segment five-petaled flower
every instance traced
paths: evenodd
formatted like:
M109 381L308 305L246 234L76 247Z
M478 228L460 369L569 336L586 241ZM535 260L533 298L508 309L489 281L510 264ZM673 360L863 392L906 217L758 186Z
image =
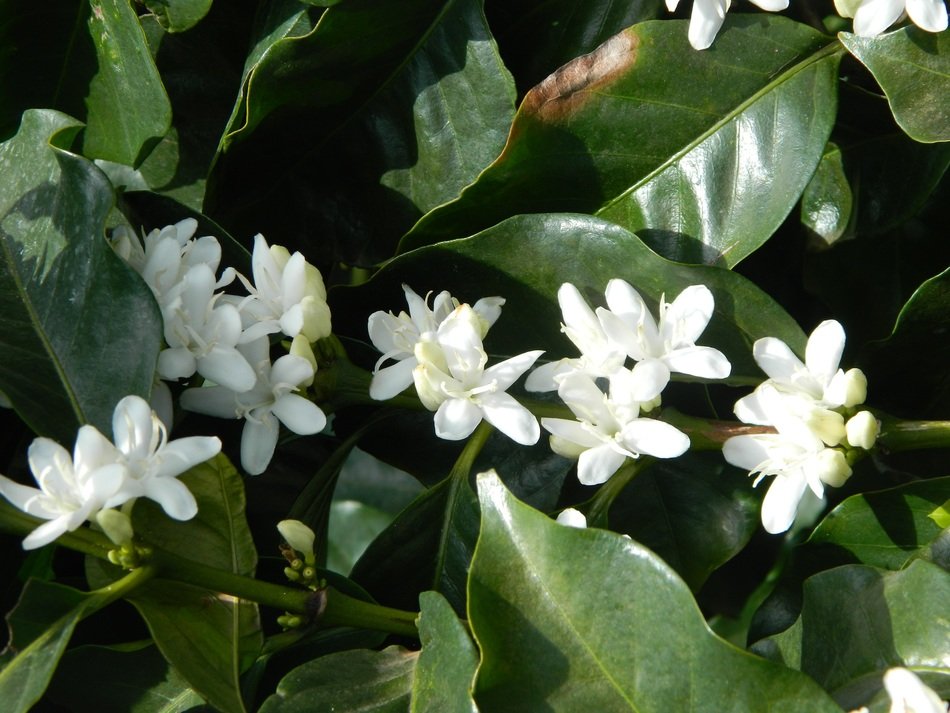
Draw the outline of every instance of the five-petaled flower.
M948 28L948 14L944 0L835 0L836 9L840 15L854 19L853 25L854 33L860 36L871 37L879 35L900 19L905 12L913 23L927 32L941 32Z

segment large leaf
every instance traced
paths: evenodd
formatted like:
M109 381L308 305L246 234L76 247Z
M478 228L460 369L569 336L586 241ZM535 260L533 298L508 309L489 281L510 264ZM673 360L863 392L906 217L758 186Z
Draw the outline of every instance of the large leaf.
M820 159L835 116L835 82L838 56L826 37L783 17L730 17L711 52L695 52L689 48L682 23L666 21L641 23L613 37L593 52L566 65L529 92L517 113L505 151L459 199L425 216L402 241L401 250L470 234L515 213L555 211L595 212L634 231L646 231L652 246L670 259L734 265L766 240L794 206Z
M228 712L244 710L240 692L240 673L253 663L261 647L260 623L256 604L181 582L157 580L150 583L147 589L130 598L148 625L153 638L164 656L196 691L218 708ZM253 576L257 556L246 524L244 492L241 477L223 455L213 460L192 469L180 478L194 494L198 504L198 516L186 522L171 521L152 501L140 501L132 514L136 533L155 547L208 566L246 576ZM115 569L91 559L86 567L91 581L106 581L115 575Z
M501 711L545 710L676 711L740 710L747 711L839 711L837 707L809 678L736 649L710 633L685 584L655 555L636 543L611 532L565 527L513 499L496 477L484 474L478 481L483 523L469 581L469 622L483 654L476 683L476 701L482 710Z
M385 2L343 3L328 10L308 35L280 39L263 56L248 78L246 124L229 133L227 149L216 166L209 206L225 224L250 224L261 230L297 233L312 261L320 264L341 258L346 262L375 263L391 255L398 238L426 211L455 197L501 151L514 109L514 91L483 17L480 0L453 0L443 3L417 0L396 4ZM254 141L241 141L253 131Z
M577 355L574 347L560 332L561 315L555 295L562 282L573 282L593 305L604 305L603 291L610 278L625 278L648 300L656 304L664 293L670 300L688 285L706 284L716 296L716 312L699 342L721 349L733 364L732 381L758 383L762 374L751 358L751 344L764 335L778 337L798 351L804 344L804 336L797 324L768 296L740 275L720 268L676 264L656 255L635 235L618 226L590 216L547 214L517 216L473 237L415 251L393 260L366 284L356 289L339 289L331 292L330 301L340 329L354 329L353 337L366 340L361 327L369 313L379 309L404 310L403 282L420 294L447 289L461 300L472 302L483 296L499 295L507 299L503 314L486 337L486 347L493 354L515 354L531 349L546 349L545 360Z
M756 644L754 650L808 674L833 694L846 711L863 705L868 695L868 678L877 683L882 672L891 666L924 667L950 674L950 623L945 614L950 597L950 573L928 562L914 561L903 571L887 572L861 565L848 565L817 574L805 581L803 612L794 626L782 633Z
M897 123L915 140L928 143L950 140L950 103L946 100L950 90L950 36L947 32L929 33L911 25L905 28L876 37L861 37L848 33L841 33L840 38L845 47L869 69L885 93Z
M127 0L90 0L91 12L88 21L88 28L95 47L99 70L91 80L86 100L87 112L83 148L84 155L134 166L139 164L169 129L171 120L171 107L136 14Z
M112 252L104 237L104 224L113 201L112 189L104 175L90 162L65 150L81 124L55 111L27 111L18 135L0 146L0 347L5 355L0 365L0 389L8 395L15 408L34 431L71 445L77 426L87 422L110 434L112 414L116 401L129 394L149 396L161 337L161 318L151 292L142 280Z
M145 0L145 5L156 16L163 26L171 32L181 32L194 26L207 14L212 4L212 0Z
M295 669L280 682L276 693L268 698L260 708L260 713L309 713L320 710L361 711L368 713L400 713L407 710L412 692L413 673L419 654L396 646L391 646L381 651L359 650L342 652L317 659Z
M414 670L412 704L410 709L412 713L478 713L471 692L479 656L467 631L445 599L435 592L425 592L419 598L420 616L418 620L419 633L422 649Z

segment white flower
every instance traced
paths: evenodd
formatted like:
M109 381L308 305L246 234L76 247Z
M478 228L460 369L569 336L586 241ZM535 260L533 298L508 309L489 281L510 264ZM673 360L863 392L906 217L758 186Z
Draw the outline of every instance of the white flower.
M854 18L854 32L858 35L868 37L879 35L900 19L905 11L913 23L922 29L931 32L940 32L948 28L948 15L944 0L835 0L835 5L839 14L844 17Z
M564 510L557 516L556 521L561 524L566 526L583 529L587 527L587 520L585 515L579 511L573 508L568 508Z
M257 234L252 255L253 285L243 275L239 277L251 296L239 302L246 330L241 342L253 341L264 335L281 332L292 338L302 333L310 342L329 336L331 332L331 316L326 300L326 290L321 273L298 252L291 255L287 249L278 245L269 246L263 236Z
M375 312L368 318L368 333L373 345L383 354L377 362L369 392L372 399L379 400L391 399L413 384L413 370L418 363L415 356L415 345L422 340L433 340L438 327L461 303L444 290L434 297L432 309L427 302L404 283L403 287L410 313L402 311L397 315L380 311ZM489 328L498 318L505 300L499 296L479 299L472 308L479 318L480 335L483 339ZM383 366L388 360L396 360L394 364Z
M696 50L703 50L710 46L724 21L726 13L731 3L730 0L694 0L690 21L688 33L690 43ZM757 6L768 11L777 11L784 10L788 5L788 0L750 0ZM679 0L666 0L667 9L672 12L677 7Z
M412 374L419 397L425 407L436 412L434 420L437 436L449 440L460 440L469 437L483 418L518 443L529 445L536 442L541 434L536 418L505 391L528 369L543 352L539 350L523 353L486 369L487 355L483 350L481 333L478 327L480 318L471 306L462 304L438 326L437 341L420 341L415 344L416 365Z
M255 385L255 372L236 348L242 332L241 318L236 308L229 304L216 305L215 280L212 270L208 265L200 264L191 267L172 292L163 308L164 332L168 347L159 354L157 370L162 378L172 380L190 377L196 372L216 383L237 391L247 391Z
M629 372L621 372L611 379L609 397L601 391L589 376L576 371L563 377L557 393L577 417L578 421L555 418L542 418L541 425L552 434L550 441L551 449L565 457L579 458L578 477L582 484L591 485L603 483L617 471L628 457L637 458L641 453L661 458L674 458L685 452L689 446L689 438L673 426L661 421L639 417L640 404L630 398L632 377Z
M846 437L849 445L867 450L871 449L880 432L880 423L869 411L860 411L848 420L846 424Z
M941 700L937 693L924 684L914 673L904 668L896 667L888 670L883 677L883 682L891 701L890 713L947 713L948 705L946 701Z
M806 488L810 488L818 498L823 497L825 484L837 487L843 484L851 474L851 469L841 451L827 447L811 426L788 409L788 401L774 386L766 385L760 388L760 402L767 421L776 428L777 433L742 435L728 439L723 446L723 455L727 462L757 475L755 486L766 476L775 476L763 501L761 516L764 528L774 534L786 531L792 524Z
M177 520L189 520L197 514L197 505L192 492L176 478L193 467L210 459L221 451L221 441L216 437L194 436L168 441L165 425L144 399L131 394L118 402L113 415L113 432L118 461L126 467L126 479L120 492L107 501L106 507L116 507L133 498L146 497L160 504L167 515Z
M241 353L255 367L256 380L252 389L240 392L223 385L187 389L181 396L181 406L186 409L223 418L245 418L241 444L241 463L246 472L255 476L265 471L273 455L279 435L279 422L298 435L310 435L321 432L326 425L326 416L318 406L304 397L294 392L314 377L313 365L305 358L289 354L282 356L271 364L268 352L269 344L265 337L240 346Z
M622 348L608 337L596 315L590 308L576 287L570 283L563 283L558 291L558 301L561 308L563 320L561 330L580 351L580 358L568 358L542 365L531 372L526 381L525 388L530 391L543 392L556 390L561 377L577 370L594 378L610 376L624 367L626 356Z
M605 293L609 309L598 308L597 314L607 336L637 362L633 370L632 388L636 400L646 402L658 396L668 383L672 372L710 379L721 379L730 375L732 365L718 349L695 345L708 324L714 311L714 296L704 285L694 285L686 288L669 304L661 297L658 323L653 317L639 293L624 280L614 279L609 282Z
M28 449L28 462L39 489L22 485L0 475L0 493L15 506L30 515L50 521L39 526L25 538L22 545L24 549L34 549L50 543L65 532L75 530L84 522L94 517L107 501L119 491L126 479L125 467L116 460L114 447L94 426L86 425L79 429L72 456L59 444L47 438L36 438Z
M782 340L770 337L757 340L752 348L756 363L770 378L752 393L736 402L735 413L743 422L769 425L760 400L760 389L767 384L786 394L802 396L813 401L815 406L822 408L853 407L865 401L868 381L860 369L851 369L846 372L838 367L845 343L845 332L838 321L827 320L818 325L808 339L804 364Z

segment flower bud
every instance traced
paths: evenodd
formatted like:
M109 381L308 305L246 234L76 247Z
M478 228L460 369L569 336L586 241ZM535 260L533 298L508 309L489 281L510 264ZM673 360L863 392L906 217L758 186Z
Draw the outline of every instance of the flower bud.
M846 425L847 441L851 446L868 450L872 448L880 432L880 424L869 411L860 411L851 418Z
M288 544L296 551L301 553L307 558L313 558L314 554L313 549L315 534L310 528L300 521L290 519L279 522L277 527L281 535Z
M297 334L292 341L289 352L292 355L301 357L307 360L311 365L315 374L318 368L318 365L309 339L303 334ZM310 378L300 382L299 386L308 387L313 384L314 378L312 375Z
M851 475L852 471L846 460L844 453L838 450L830 448L826 448L819 453L816 457L817 466L817 475L822 482L833 487L839 487L844 484Z
M587 520L585 515L579 511L573 508L568 508L564 510L557 516L556 521L561 524L566 526L578 528L587 528Z
M415 346L414 351L418 364L413 370L413 379L419 399L428 410L435 412L448 396L441 387L447 380L445 357L440 344L429 341L420 341Z
M846 431L843 416L836 412L821 408L811 408L802 416L805 423L815 436L819 438L828 446L836 446L846 439Z
M129 517L123 512L111 508L99 511L96 515L96 520L102 530L116 546L120 547L131 544L134 534L133 528Z
M824 396L826 400L849 408L863 403L867 396L867 379L864 373L858 368L853 368L845 372L839 371L833 378L825 392Z

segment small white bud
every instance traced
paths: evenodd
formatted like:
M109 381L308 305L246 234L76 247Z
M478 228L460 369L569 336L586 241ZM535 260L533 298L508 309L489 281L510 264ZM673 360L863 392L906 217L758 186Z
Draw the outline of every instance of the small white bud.
M880 432L880 424L869 411L861 411L850 418L846 425L847 441L851 446L868 450L872 448Z
M560 513L556 519L557 522L568 527L583 528L587 528L587 520L585 515L579 511L573 508L567 508Z
M123 512L111 508L99 511L96 515L96 520L102 530L116 546L120 547L131 544L134 535L134 531L129 517Z
M314 546L315 534L307 525L297 520L289 519L281 521L277 524L277 528L284 539L294 550L301 553L307 558L312 558L314 553Z
M299 334L293 338L289 352L292 355L306 359L311 365L315 374L318 368L317 362L308 338L302 334ZM298 384L298 386L307 387L313 384L314 377L312 376Z
M842 452L836 449L826 448L818 454L818 471L817 475L822 482L833 487L839 487L843 485L852 474L852 470Z
M821 408L811 408L804 416L805 422L809 429L828 446L836 446L846 439L846 431L843 416L836 412Z

